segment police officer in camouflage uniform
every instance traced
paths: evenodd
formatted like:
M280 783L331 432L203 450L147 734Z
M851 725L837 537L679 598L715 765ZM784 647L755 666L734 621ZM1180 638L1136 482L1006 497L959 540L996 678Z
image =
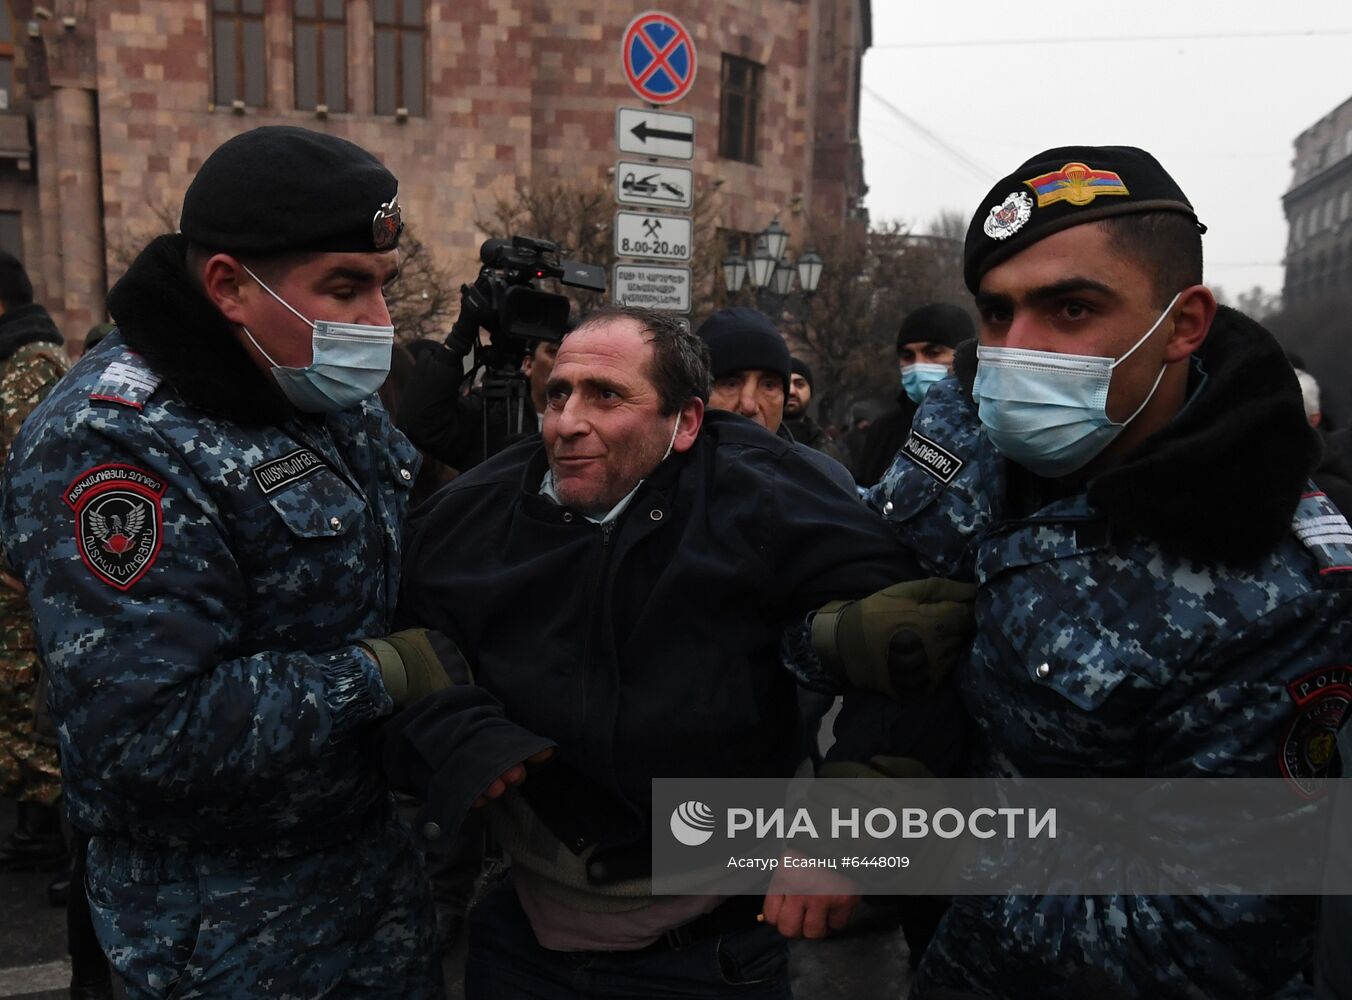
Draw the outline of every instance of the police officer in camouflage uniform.
M439 997L443 988L434 949L431 900L411 834L399 820L371 747L374 722L448 682L427 633L387 634L397 592L401 525L419 459L372 395L386 375L393 335L383 287L397 275L400 220L395 178L370 154L346 141L297 128L272 126L236 136L208 157L185 195L180 234L152 240L108 297L118 329L82 359L33 415L16 442L0 495L3 541L34 602L40 651L51 668L51 711L58 725L71 820L92 834L87 882L96 931L131 997Z
M1179 186L1147 152L1127 147L1067 147L1041 153L996 185L977 211L966 239L965 278L981 313L979 346L958 353L955 375L930 389L902 450L869 498L933 573L977 582L977 637L958 682L981 739L975 770L984 776L1222 776L1283 778L1291 784L1293 808L1318 789L1336 759L1334 735L1346 716L1352 657L1352 528L1308 481L1319 447L1305 423L1298 386L1278 345L1258 324L1217 304L1201 280L1201 227ZM940 925L918 971L913 996L944 989L997 997L1081 995L1067 977L1088 968L1141 998L1299 996L1311 951L1312 901L1278 897L959 897Z
M66 853L56 804L61 794L59 764L55 747L34 732L34 704L40 666L31 625L31 612L21 583L0 564L0 796L18 799L18 824L0 850L0 869L60 868ZM9 253L0 252L0 473L22 423L67 369L62 337L43 305L33 302L33 287L21 263Z

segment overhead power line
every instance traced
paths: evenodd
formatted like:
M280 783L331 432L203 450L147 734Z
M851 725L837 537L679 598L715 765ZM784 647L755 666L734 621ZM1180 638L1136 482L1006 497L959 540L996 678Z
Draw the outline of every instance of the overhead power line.
M998 177L985 167L971 159L968 155L951 145L927 127L891 103L867 85L861 85L862 92L868 95L899 120L908 125L955 160L987 181L995 181Z
M873 44L871 48L877 50L1042 45L1195 41L1219 41L1288 38L1320 38L1352 35L1352 28L1340 29L1315 29L1300 31L1214 33L1168 35L1137 35L986 39L921 41Z

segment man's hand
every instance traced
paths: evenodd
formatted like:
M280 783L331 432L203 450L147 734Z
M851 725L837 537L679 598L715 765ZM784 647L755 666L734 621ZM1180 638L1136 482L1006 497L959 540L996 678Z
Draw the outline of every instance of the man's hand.
M0 570L0 586L22 597L26 597L27 593L26 589L22 582L16 577L5 571Z
M763 914L765 922L774 927L786 938L822 939L831 931L838 931L844 928L851 914L860 901L857 886L847 878L825 869L786 868L782 864L776 871L764 901Z
M510 787L520 785L526 778L529 766L544 763L552 757L555 751L552 747L533 754L521 763L514 765L492 782L486 790L473 801L472 806L478 808L485 806L490 800L500 798Z

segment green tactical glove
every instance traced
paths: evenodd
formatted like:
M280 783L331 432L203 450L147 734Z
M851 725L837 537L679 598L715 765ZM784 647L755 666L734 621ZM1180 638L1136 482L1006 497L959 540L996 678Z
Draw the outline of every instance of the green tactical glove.
M441 632L428 629L408 629L381 638L361 640L360 644L377 660L383 683L397 711L435 692L457 684L472 684L469 666L455 644Z
M896 584L860 600L831 602L814 615L811 632L814 649L824 664L855 686L884 694L897 700L934 690L969 644L975 631L974 609L975 585L937 578Z

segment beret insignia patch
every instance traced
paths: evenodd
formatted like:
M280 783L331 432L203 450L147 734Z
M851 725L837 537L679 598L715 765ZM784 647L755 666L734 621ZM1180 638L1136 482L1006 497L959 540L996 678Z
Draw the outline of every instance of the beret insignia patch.
M1090 203L1097 197L1107 195L1129 196L1130 192L1118 174L1111 171L1094 169L1081 162L1066 163L1060 170L1046 173L1025 181L1037 196L1037 207L1042 208L1064 200L1075 206L1083 206Z
M161 503L167 484L157 476L132 466L106 465L92 468L79 475L67 488L64 499L74 512L76 540L81 559L94 576L118 590L126 592L146 573L156 560L162 544L163 518Z
M988 237L997 240L1003 240L1017 232L1025 225L1030 217L1033 206L1032 198L1026 192L1016 191L1008 195L1000 205L992 207L983 225L983 230Z
M403 227L400 208L395 195L389 202L382 204L375 214L372 225L373 244L376 250L382 252L392 249L396 246Z

